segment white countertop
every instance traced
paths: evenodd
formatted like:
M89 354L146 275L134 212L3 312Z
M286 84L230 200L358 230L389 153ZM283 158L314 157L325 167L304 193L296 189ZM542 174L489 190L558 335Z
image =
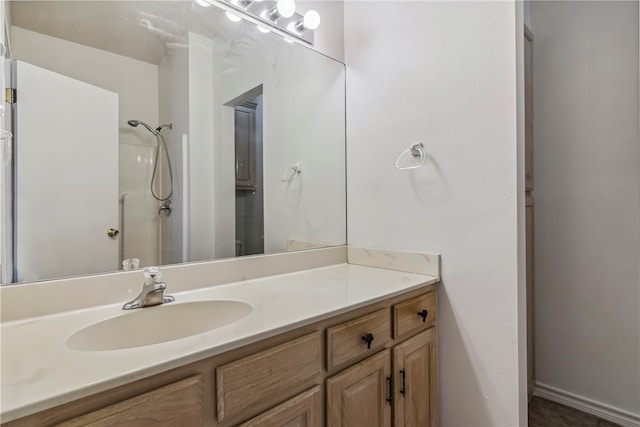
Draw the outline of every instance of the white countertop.
M69 337L82 328L108 318L134 312L123 312L121 303L2 323L0 329L2 348L1 373L1 421L6 422L208 357L308 324L439 281L438 277L349 264L338 265L176 293L172 293L169 281L167 293L176 297L175 305L181 302L207 300L235 300L249 303L253 309L249 315L229 325L200 334L167 342L140 347L108 351L80 351L69 348L65 343ZM162 306L142 310L159 310Z

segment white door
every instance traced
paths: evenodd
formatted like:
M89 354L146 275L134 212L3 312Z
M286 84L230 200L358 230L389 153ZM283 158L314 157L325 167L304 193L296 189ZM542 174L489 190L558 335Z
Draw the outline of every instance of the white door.
M107 230L118 226L118 95L108 91L18 60L16 66L16 173L15 257L16 281L32 281L117 270L119 259L119 238L108 237Z

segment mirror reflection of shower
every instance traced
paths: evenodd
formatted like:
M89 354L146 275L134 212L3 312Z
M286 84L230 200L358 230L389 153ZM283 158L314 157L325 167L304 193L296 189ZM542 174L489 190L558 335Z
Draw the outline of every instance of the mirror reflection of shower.
M159 214L170 215L172 209L171 198L173 194L173 175L171 162L168 151L167 145L164 137L161 132L163 128L167 128L172 129L172 123L160 125L154 129L145 122L137 120L130 120L126 123L133 127L143 126L156 137L156 152L150 187L150 191L153 197L158 201L163 202L159 210ZM164 197L160 194L156 194L154 187L155 187L155 182L158 172L159 155L161 146L164 151L167 163L169 178L169 193Z

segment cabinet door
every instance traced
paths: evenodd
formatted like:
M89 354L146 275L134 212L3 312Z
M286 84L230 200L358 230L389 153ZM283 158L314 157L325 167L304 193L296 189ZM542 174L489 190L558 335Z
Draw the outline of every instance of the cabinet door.
M240 427L313 427L322 425L322 400L320 390L320 385L315 387L273 408L241 425Z
M201 426L203 422L203 400L202 377L197 375L103 408L58 425L58 427L161 427L186 426Z
M396 427L409 426L421 427L436 426L436 420L435 336L435 328L431 328L407 340L393 348L393 359L395 383L395 394L394 417Z
M318 331L288 342L225 364L216 368L218 421L232 422L231 419L242 417L246 412L260 405L272 406L319 382L322 370L321 363L321 337Z
M390 360L390 350L385 350L345 370L327 380L327 425L333 427L371 426L382 427L391 427L391 401L389 397L391 393Z

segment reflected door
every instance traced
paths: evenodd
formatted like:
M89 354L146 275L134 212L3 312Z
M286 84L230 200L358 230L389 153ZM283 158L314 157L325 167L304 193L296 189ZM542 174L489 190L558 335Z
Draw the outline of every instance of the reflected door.
M17 281L29 281L117 270L119 259L119 236L108 236L108 229L119 229L118 202L118 95L108 91L18 60L15 65L17 97L15 123L16 141L14 269Z
M235 107L234 111L236 174L236 194L235 213L236 235L236 256L260 254L264 253L264 188L262 174L263 170L262 121L262 95Z

